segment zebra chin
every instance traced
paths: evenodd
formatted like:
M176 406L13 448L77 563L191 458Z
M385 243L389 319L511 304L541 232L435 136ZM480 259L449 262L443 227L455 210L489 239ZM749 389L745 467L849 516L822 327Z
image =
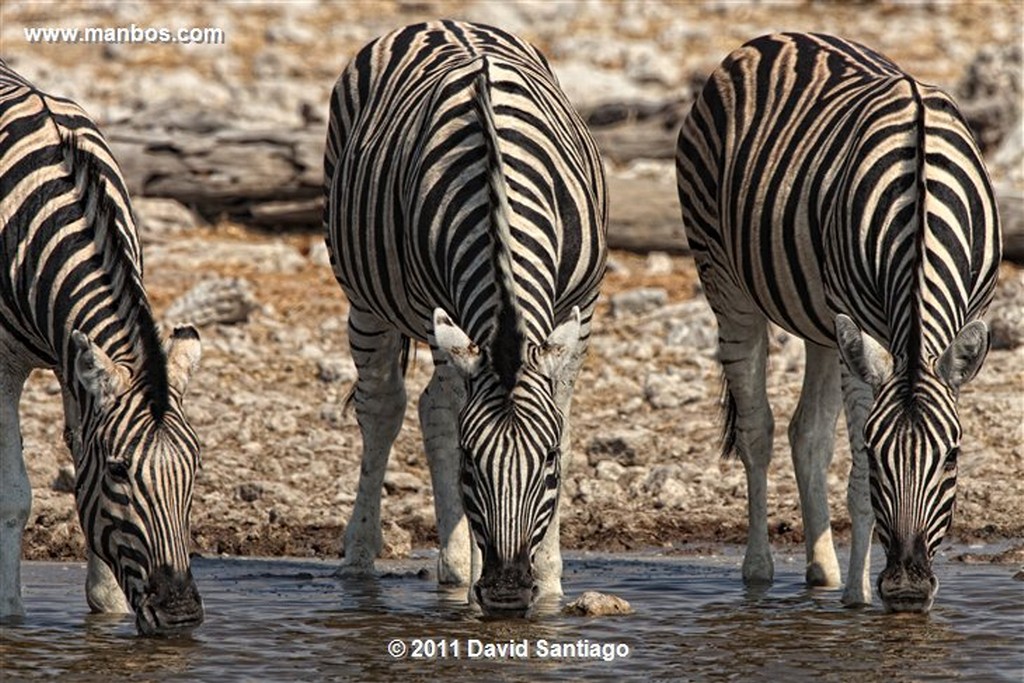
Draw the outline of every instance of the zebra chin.
M162 567L150 576L147 589L140 602L135 608L137 629L142 636L170 636L186 634L202 624L204 617L203 604L197 587L189 570L183 573L175 571L168 567Z

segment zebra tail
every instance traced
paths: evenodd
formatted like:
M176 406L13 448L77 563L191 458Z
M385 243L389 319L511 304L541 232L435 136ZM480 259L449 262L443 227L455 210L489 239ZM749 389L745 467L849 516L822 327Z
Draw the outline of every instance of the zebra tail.
M521 373L525 355L526 329L515 293L514 282L511 227L508 220L511 210L506 191L507 186L492 103L488 60L484 57L482 61L481 71L475 82L475 103L487 153L488 186L492 232L492 259L496 275L499 303L489 345L491 365L505 387L510 391L514 388Z

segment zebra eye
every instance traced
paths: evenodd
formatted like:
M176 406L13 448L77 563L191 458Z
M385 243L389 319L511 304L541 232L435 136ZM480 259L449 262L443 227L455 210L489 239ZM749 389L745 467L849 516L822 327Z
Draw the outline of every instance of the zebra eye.
M550 450L547 454L545 463L547 467L554 467L558 459L559 452L560 451L556 448Z
M956 470L958 461L959 452L960 448L956 447L951 449L947 455L943 467L944 471L948 473Z
M107 471L112 480L119 483L127 483L129 480L129 470L128 466L124 461L118 460L110 460L107 464Z

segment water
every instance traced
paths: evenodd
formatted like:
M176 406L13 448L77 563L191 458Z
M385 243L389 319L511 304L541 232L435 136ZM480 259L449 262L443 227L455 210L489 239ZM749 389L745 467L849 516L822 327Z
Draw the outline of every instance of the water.
M802 559L779 556L775 584L765 591L746 590L739 579L739 550L710 558L570 555L566 561L564 585L570 599L586 589L612 593L629 600L636 612L630 616L587 618L562 616L553 605L526 620L483 620L464 604L464 592L449 591L414 572L433 563L427 559L382 565L394 572L377 579L341 579L331 574L337 564L299 560L198 559L193 566L206 604L207 622L191 636L171 639L137 638L131 617L88 615L83 593L85 570L82 564L26 563L22 569L28 615L21 623L3 625L0 650L3 681L50 677L74 681L149 680L196 681L311 680L437 680L447 676L501 680L656 679L689 680L855 681L1024 680L1024 583L1011 579L1015 567L968 565L939 560L940 593L931 615L888 615L876 607L854 610L841 608L838 591L811 591L802 585ZM555 656L554 645L582 640L592 656ZM506 655L493 657L484 644L515 646ZM414 650L434 658L413 658Z

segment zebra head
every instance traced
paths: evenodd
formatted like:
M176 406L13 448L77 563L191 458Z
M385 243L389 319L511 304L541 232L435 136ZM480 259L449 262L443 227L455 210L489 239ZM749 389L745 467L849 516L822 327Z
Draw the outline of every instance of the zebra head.
M434 334L438 347L466 381L466 400L458 421L461 456L462 499L474 539L483 554L482 574L471 591L485 613L524 613L532 604L537 592L533 564L538 545L544 539L557 509L561 478L562 447L565 418L556 401L556 386L565 379L565 369L579 349L581 325L579 308L574 308L569 320L556 327L542 344L522 341L522 364L511 377L506 374L507 361L493 357L507 339L494 341L485 352L440 309L434 311Z
M895 363L887 350L872 337L862 332L849 317L839 314L836 323L838 345L849 370L872 388L875 396L863 433L870 468L871 498L878 535L886 551L887 563L878 580L878 590L886 610L926 612L930 609L939 585L931 566L936 551L952 522L955 504L957 467L962 432L957 407L958 392L980 369L989 348L989 333L985 322L977 320L964 325L946 349L927 362L921 362L911 386L903 360Z
M74 366L75 378L89 397L83 409L81 441L72 445L77 467L76 497L81 524L91 550L110 567L136 615L137 628L144 635L170 633L199 626L203 619L203 605L191 573L189 521L195 471L199 464L199 441L184 416L181 403L189 379L199 363L201 349L197 331L189 326L174 330L166 350L155 348L166 363L166 395L155 400L147 373L114 361L84 333L76 330L71 337L77 354Z

